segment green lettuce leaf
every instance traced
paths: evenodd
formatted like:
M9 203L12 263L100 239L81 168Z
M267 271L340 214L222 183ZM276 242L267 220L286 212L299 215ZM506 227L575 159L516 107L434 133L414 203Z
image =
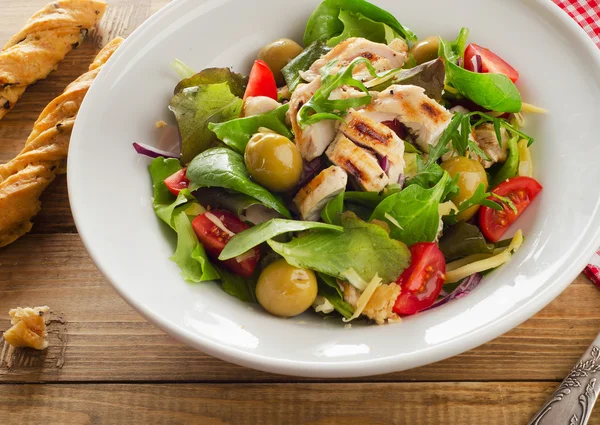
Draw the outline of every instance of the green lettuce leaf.
M450 179L449 173L445 172L439 182L429 190L417 185L411 185L400 192L389 197L379 204L370 218L385 221L390 225L391 237L401 241L410 246L419 242L433 242L437 235L440 223L439 205L443 198L447 184Z
M224 189L213 187L203 187L194 192L196 197L204 205L213 208L229 210L239 217L244 216L249 208L256 205L263 205L261 202L253 198L238 192L231 192Z
M345 273L351 268L365 281L370 281L377 273L384 281L389 282L395 281L402 272L410 263L410 253L407 247L401 242L390 238L385 230L378 226L362 221L352 214L345 213L341 217L341 224L344 229L343 233L329 230L314 230L300 238L295 238L285 244L271 240L267 241L274 251L284 257L288 263L297 267L310 269L345 280Z
M342 214L344 206L344 192L341 192L336 196L332 199L328 201L324 208L321 211L320 215L324 222L335 225L338 225L340 221L340 215Z
M216 123L230 120L239 117L243 102L241 98L233 95L227 82L215 84L203 84L184 88L172 98L169 108L176 117L182 141L181 163L186 164L192 160L195 156L209 148L215 146L219 143L217 137L208 127L209 123Z
M266 113L243 118L234 119L221 123L209 123L208 128L215 133L218 138L231 148L239 153L244 154L246 146L251 137L256 133L260 127L265 127L292 140L293 136L286 123L286 115L289 108L289 104L285 104L272 111Z
M291 232L298 232L313 229L325 229L337 231L344 231L342 227L331 225L326 223L277 219L271 219L269 221L250 228L239 233L232 237L226 245L218 258L223 261L234 258L261 244L262 243L279 235Z
M344 31L345 27L345 23L340 19L340 12L343 11L349 16L360 14L365 19L378 23L384 24L397 34L399 34L410 44L417 42L417 36L407 28L400 24L396 18L388 12L364 0L324 0L313 13L309 19L305 30L304 39L304 44L307 46L317 40L328 40L338 36L338 41L342 41L339 37Z
M175 252L170 259L176 263L181 270L182 277L187 281L194 282L199 282L217 280L220 276L218 271L213 267L208 258L203 247L199 242L193 229L190 220L185 211L181 211L173 216L174 229L177 234L177 247Z
M205 187L220 187L236 191L249 196L260 201L266 206L278 212L285 217L291 218L291 215L281 200L262 187L253 182L250 178L249 173L245 166L242 155L230 149L222 147L208 149L197 156L193 160L189 165L187 171L187 178L193 183L192 188Z
M315 61L331 50L324 42L319 40L314 42L309 46L299 55L288 63L281 71L290 91L293 92L299 84L303 81L299 72L308 70Z

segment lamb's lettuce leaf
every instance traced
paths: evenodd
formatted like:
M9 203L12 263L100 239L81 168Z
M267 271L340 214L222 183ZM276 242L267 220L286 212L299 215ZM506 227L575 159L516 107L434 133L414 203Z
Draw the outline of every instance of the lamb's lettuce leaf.
M344 206L344 197L345 193L341 192L336 196L332 199L328 201L324 208L321 211L321 217L324 222L335 225L339 224L340 220L340 215L342 214Z
M389 224L392 237L401 241L410 246L419 242L433 242L437 235L440 223L439 205L443 198L450 176L445 171L439 182L432 189L426 189L418 185L411 185L400 192L387 198L379 204L370 218L385 221Z
M439 247L447 261L453 261L474 254L478 254L482 253L489 254L493 253L495 247L494 244L489 244L477 226L462 221L457 224L444 231L443 235L439 241Z
M243 159L242 155L230 149L223 147L219 147L209 149L196 156L189 165L187 171L187 177L192 183L191 188L208 187L219 187L232 190L249 196L260 201L266 206L276 211L285 217L291 218L290 213L281 200L262 187L252 181Z
M330 39L327 43L328 46L332 47L349 38L354 37L361 37L376 42L387 44L397 38L403 38L387 24L372 20L360 13L354 13L347 10L340 10L338 18L343 24L344 28L341 34Z
M308 46L316 40L329 40L333 38L337 44L344 39L339 36L345 33L346 38L352 36L365 36L365 31L361 27L368 27L372 35L376 35L378 39L372 41L383 42L387 39L384 29L373 32L374 24L378 23L387 27L396 35L401 35L409 44L417 42L417 36L411 31L398 22L396 18L388 12L364 0L324 0L313 13L309 19L304 33L304 44ZM352 30L360 32L352 35Z
M286 123L286 115L289 108L289 104L285 104L269 112L244 118L239 118L220 123L209 123L208 128L215 133L217 137L232 149L242 154L244 153L246 146L251 137L256 133L261 126L269 129L292 140L293 136Z
M328 230L314 230L299 238L295 238L285 244L269 239L268 243L274 251L284 257L289 264L299 267L311 269L324 274L342 279L346 279L346 274L351 268L365 281L370 281L377 273L386 282L395 281L402 272L410 263L410 250L401 242L390 238L386 231L377 225L364 222L351 213L344 213L341 217L341 224L345 231L339 232Z
M302 53L292 60L285 66L283 67L281 71L290 91L293 92L299 84L303 81L299 72L308 70L314 62L331 50L323 41L317 40L307 47Z
M232 75L238 75L232 73L227 69L217 69L213 72L204 71L206 75L201 73L182 81L179 85L169 107L176 117L182 142L181 153L181 163L186 164L198 154L211 147L216 146L219 142L217 137L208 127L209 123L217 123L227 121L239 117L242 109L243 101L239 96L241 85Z
M263 243L279 235L291 232L298 232L313 229L326 229L336 231L344 231L342 227L324 223L316 222L302 221L279 219L271 219L269 221L250 228L239 233L232 237L226 245L218 258L223 261L234 258Z

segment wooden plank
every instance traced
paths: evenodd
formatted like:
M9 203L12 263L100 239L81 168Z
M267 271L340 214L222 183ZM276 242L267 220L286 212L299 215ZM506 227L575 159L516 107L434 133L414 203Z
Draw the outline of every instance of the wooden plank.
M118 296L93 265L76 234L57 234L53 235L30 235L0 251L0 332L9 327L7 312L11 307L48 304L53 310L53 320L49 327L51 345L47 352L19 351L11 356L5 351L0 367L0 382L73 381L118 381L122 380L145 381L286 381L290 378L254 371L220 361L178 343L145 321ZM561 380L600 330L600 292L584 277L580 277L555 301L529 321L486 345L454 358L421 368L367 379L383 381L414 380L425 381L546 380Z
M524 424L539 408L555 387L556 383L491 382L487 383L370 383L361 385L336 383L310 384L236 384L121 385L117 384L81 385L0 385L0 415L11 424L43 422L49 424L185 424L189 423L251 425L327 425L331 424L362 425L404 424L435 425L443 424L480 425ZM595 410L589 424L600 425L600 410Z

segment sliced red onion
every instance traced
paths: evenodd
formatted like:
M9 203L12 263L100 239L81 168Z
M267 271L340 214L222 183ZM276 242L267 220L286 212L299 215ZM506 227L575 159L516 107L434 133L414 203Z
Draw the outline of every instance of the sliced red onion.
M438 307L447 303L455 299L461 298L467 295L480 284L483 276L479 273L475 273L463 279L456 289L453 292L441 299L436 302L430 307L422 311L429 310Z
M301 177L298 186L300 188L304 186L316 176L323 168L325 164L323 160L319 157L309 162L304 162Z
M482 60L481 56L476 54L471 59L471 60L473 67L473 72L480 73L482 73Z
M395 118L394 120L382 121L382 123L394 131L401 139L405 139L408 133L407 128L405 125Z
M389 171L390 166L390 162L387 157L388 156L384 156L382 157L378 157L379 164L383 171L386 173Z
M170 158L179 158L179 154L172 152L161 150L151 146L145 144L134 142L133 146L137 153L153 158L161 157Z
M405 182L405 176L404 174L400 174L398 180L398 184L401 186L399 187L403 187Z
M459 57L457 61L457 65L460 67L463 67L463 58L461 57Z

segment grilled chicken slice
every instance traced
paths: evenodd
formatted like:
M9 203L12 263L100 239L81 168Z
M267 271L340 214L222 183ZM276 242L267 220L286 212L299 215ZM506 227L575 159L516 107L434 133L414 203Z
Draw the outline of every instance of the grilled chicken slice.
M315 221L319 219L321 210L329 200L333 198L346 189L347 181L347 175L342 168L335 166L331 166L320 173L298 192L294 199L294 202L298 209L303 220L308 221Z
M363 190L371 192L379 192L385 188L390 182L389 178L381 167L375 155L358 146L344 135L340 132L334 141L327 150L326 154L330 161L342 168L348 173Z
M315 124L302 129L299 125L297 119L298 110L310 99L321 84L321 78L319 77L308 84L300 84L293 93L289 103L288 117L292 125L295 136L296 143L304 160L310 161L322 155L335 137L337 123L333 120L322 120Z
M489 123L486 123L479 126L473 130L473 136L476 143L481 149L490 159L492 161L488 161L476 155L472 155L486 168L490 168L493 164L506 161L508 154L508 135L506 129L502 128L500 129L502 140L501 147L496 135L493 124Z
M244 101L243 110L243 116L246 117L257 115L269 112L282 105L274 99L264 96L256 96L254 97L249 97Z
M401 67L407 59L407 45L401 40L394 40L389 46L381 43L376 43L366 39L353 37L345 40L336 46L329 52L313 63L308 71L301 73L302 78L308 81L312 81L319 76L321 68L334 60L338 60L331 72L336 73L343 67L347 66L353 60L358 57L363 57L369 60L374 67L379 72L389 70ZM354 70L353 74L354 78L365 81L373 79L364 65L359 65Z
M411 133L416 137L416 141L423 152L428 152L430 144L435 146L440 136L450 122L452 115L449 111L434 100L425 95L423 88L411 85L392 85L382 92L368 105L360 112L377 122L388 121L396 119L406 126Z
M404 142L398 137L394 131L384 124L378 123L363 115L359 112L352 110L346 115L346 122L340 126L340 131L353 142L374 152L381 158L387 158L388 167L385 171L392 183L398 182L404 170L404 162L403 158L404 150Z
M401 291L400 286L394 282L382 285L377 288L369 300L363 311L363 315L374 321L379 325L390 322L399 320L399 316L393 311L394 304ZM358 298L360 297L360 293L357 289L347 282L342 282L342 287L344 300L355 308L357 307Z

